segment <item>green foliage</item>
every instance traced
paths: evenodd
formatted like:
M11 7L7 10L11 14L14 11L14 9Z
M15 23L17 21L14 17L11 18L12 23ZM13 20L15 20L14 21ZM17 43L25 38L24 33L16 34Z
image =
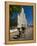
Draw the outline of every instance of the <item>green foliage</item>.
M21 7L16 5L10 5L10 14L14 12L16 12L20 13L21 11Z
M21 11L21 7L16 5L11 5L9 6L10 18L10 28L11 30L12 26L17 26L17 16L15 20L12 20L11 17L12 15L10 14L13 14L15 12L20 13Z

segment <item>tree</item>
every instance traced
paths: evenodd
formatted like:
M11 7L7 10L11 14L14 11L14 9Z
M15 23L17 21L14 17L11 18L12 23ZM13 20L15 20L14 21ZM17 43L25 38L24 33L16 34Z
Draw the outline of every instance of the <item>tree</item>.
M15 26L15 22L17 26L17 17L15 21L15 19L12 21L11 17L14 15L11 15L15 12L20 13L21 11L21 6L14 5L10 5L9 9L10 13L10 26L11 28L14 24Z
M21 6L14 5L10 5L10 14L14 12L16 12L20 13L21 11Z

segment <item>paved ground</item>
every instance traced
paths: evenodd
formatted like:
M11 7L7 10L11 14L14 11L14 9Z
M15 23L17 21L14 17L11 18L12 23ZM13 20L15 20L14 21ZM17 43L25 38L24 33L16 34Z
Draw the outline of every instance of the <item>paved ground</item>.
M28 27L24 32L24 34L21 33L21 34L20 38L15 39L12 37L18 37L14 35L16 35L20 33L18 31L10 32L10 40L27 40L32 39L32 36L33 32L32 27Z

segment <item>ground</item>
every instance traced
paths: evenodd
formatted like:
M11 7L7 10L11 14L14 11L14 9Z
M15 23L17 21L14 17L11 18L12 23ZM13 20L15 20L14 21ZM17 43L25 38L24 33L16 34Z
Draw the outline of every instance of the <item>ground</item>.
M21 34L20 38L15 39L12 37L16 37L17 33L18 34L20 33L18 31L14 31L10 32L10 40L31 40L33 37L32 38L33 34L33 28L31 27L27 27L27 28L24 32L24 34L21 33Z

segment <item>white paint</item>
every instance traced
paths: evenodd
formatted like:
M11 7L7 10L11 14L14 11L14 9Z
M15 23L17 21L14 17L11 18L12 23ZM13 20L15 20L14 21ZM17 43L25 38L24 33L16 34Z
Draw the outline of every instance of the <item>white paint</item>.
M18 30L17 29L14 29L10 30L10 32L14 32Z

